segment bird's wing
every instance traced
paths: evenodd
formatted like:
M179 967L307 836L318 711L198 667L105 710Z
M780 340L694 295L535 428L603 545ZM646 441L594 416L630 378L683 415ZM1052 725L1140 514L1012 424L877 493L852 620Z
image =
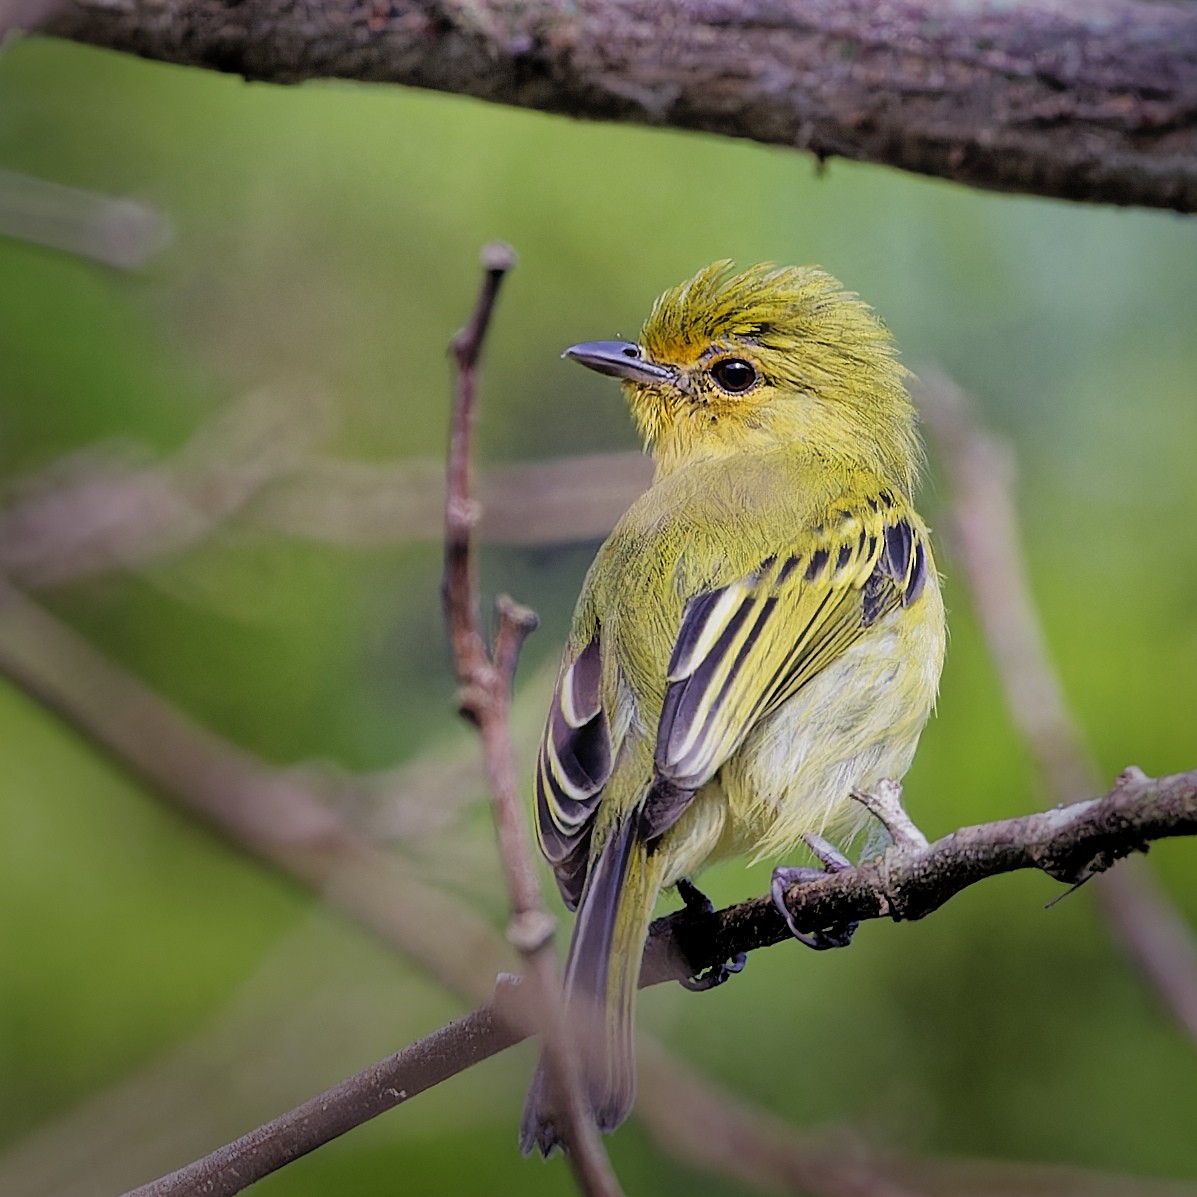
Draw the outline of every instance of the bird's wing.
M603 789L612 771L612 748L609 724L601 702L601 652L598 631L577 656L564 662L552 701L538 757L535 782L537 827L541 850L554 869L560 891L569 909L577 909L586 877L594 818Z
M685 606L670 661L655 750L656 779L640 817L640 834L650 840L661 836L680 816L697 790L710 779L754 727L839 656L871 626L896 607L913 603L923 591L931 565L923 534L914 521L885 503L873 500L854 513L842 513L836 526L803 538L803 546L766 558L752 574L690 598Z

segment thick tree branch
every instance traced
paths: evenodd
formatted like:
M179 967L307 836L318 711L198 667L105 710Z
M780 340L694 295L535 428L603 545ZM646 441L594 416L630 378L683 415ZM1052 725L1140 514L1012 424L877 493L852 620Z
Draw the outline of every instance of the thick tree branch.
M881 163L986 188L1081 200L1197 211L1197 7L1158 0L1043 0L1039 3L959 5L943 0L707 0L477 0L241 0L71 0L44 24L50 33L153 58L283 83L328 76L399 83L582 117L706 131L809 150L821 160L835 156Z

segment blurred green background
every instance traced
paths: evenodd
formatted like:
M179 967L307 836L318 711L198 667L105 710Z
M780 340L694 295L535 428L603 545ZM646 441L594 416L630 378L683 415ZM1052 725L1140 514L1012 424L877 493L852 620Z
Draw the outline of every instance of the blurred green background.
M569 342L635 332L655 294L715 258L821 263L869 300L893 327L908 364L939 363L976 396L988 424L1014 441L1032 577L1061 676L1107 777L1133 762L1156 774L1197 765L1197 468L1197 225L1178 218L985 194L839 161L819 175L805 156L697 136L590 125L384 87L258 85L50 42L26 41L0 53L0 169L153 204L173 225L172 244L133 273L0 238L0 485L9 508L36 482L171 456L202 430L257 402L320 457L385 466L441 454L450 380L444 347L473 302L480 244L502 236L520 251L488 348L478 451L481 466L634 446L616 388L557 359ZM8 1197L114 1192L176 1166L444 1022L462 1004L311 896L231 851L134 783L7 682L0 689L0 1188ZM703 997L665 986L641 995L642 1022L688 1061L804 1128L849 1124L880 1145L915 1153L1048 1161L1197 1181L1197 1054L1123 965L1084 891L1045 911L1058 889L1042 877L1014 876L974 888L922 925L867 925L851 951L821 955L783 947L755 955L737 982ZM188 544L43 589L38 600L195 718L276 765L377 774L383 814L398 765L461 760L477 750L457 725L438 608L439 552L433 543L358 545L264 531L249 505ZM259 1187L267 1195L417 1192L568 1192L566 1169L519 1159L513 1141L533 1051L525 1044L285 1170ZM942 554L953 635L938 710L908 781L907 805L929 834L1029 810L1044 799L1008 718L950 555ZM485 590L508 589L543 615L521 667L521 725L534 729L591 546L486 551ZM392 848L501 926L504 908L480 794ZM633 1122L610 1143L617 1169L632 1193L740 1192L677 1165ZM1150 859L1183 910L1197 923L1192 842L1157 847ZM732 863L706 874L704 886L720 904L764 892L769 872ZM936 524L945 495L934 466L921 504Z

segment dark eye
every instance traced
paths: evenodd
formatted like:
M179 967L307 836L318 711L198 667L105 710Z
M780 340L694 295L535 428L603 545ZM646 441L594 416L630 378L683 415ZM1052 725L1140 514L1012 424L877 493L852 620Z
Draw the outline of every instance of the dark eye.
M749 363L741 359L729 358L715 363L711 368L710 373L715 382L725 391L734 394L742 393L750 389L758 380L757 370Z

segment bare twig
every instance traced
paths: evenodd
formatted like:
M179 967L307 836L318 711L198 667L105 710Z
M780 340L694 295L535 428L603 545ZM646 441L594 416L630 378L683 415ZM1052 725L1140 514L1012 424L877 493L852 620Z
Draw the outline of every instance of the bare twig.
M1005 697L1010 716L1030 748L1049 792L1057 803L1071 803L1092 792L1099 772L1072 713L1051 661L1028 582L1011 487L1012 449L979 427L964 393L944 374L926 371L919 401L952 486L951 534ZM1197 1046L1197 945L1189 928L1145 867L1121 869L1094 887L1101 909L1119 944L1191 1040Z
M543 902L525 825L509 723L511 690L521 642L535 628L536 616L505 597L497 603L498 626L493 651L488 651L478 624L476 591L472 575L471 537L478 510L470 495L471 439L478 362L501 281L516 262L513 250L496 243L483 249L484 282L473 315L452 346L458 373L448 455L443 600L460 690L460 711L479 727L500 852L513 908L507 936L523 957L538 1015L554 1099L561 1114L570 1161L583 1192L598 1197L620 1193L582 1092L559 1000L560 981L552 946L554 923Z
M805 149L821 160L835 156L884 163L977 186L1092 201L1197 210L1197 16L1191 4L1136 0L1067 0L961 5L945 0L805 0L800 6L772 0L539 0L535 2L370 0L246 0L231 20L227 0L72 0L49 25L53 33L145 56L287 83L310 77L345 77L431 88L582 117L693 129Z

